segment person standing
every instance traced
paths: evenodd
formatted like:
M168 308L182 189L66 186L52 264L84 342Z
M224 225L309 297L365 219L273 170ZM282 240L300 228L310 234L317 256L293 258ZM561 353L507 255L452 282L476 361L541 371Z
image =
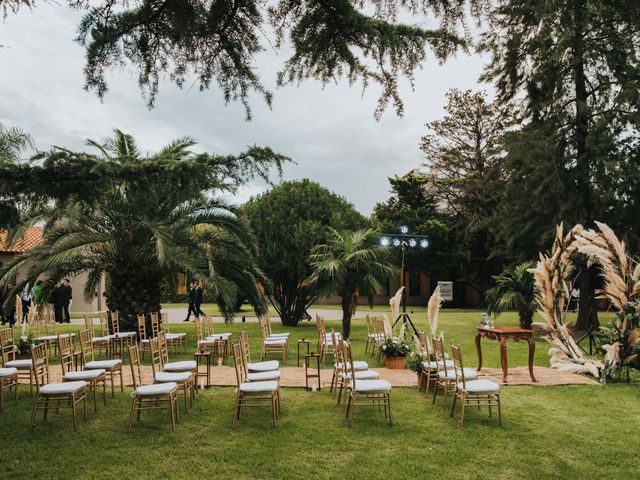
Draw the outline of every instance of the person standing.
M26 282L20 295L21 300L22 304L22 317L21 322L25 322L27 320L29 312L31 306L32 296L32 290L29 282ZM24 278L27 280L27 277Z
M62 294L61 290L62 286L62 281L58 285L53 288L50 294L49 301L54 307L54 318L56 323L62 323L63 319L63 311Z
M64 318L63 323L70 323L70 313L69 308L72 303L72 288L70 285L70 280L67 278L65 278L62 285L61 290L62 293L61 296L63 311Z
M196 310L195 309L194 298L195 300L196 291L195 282L191 282L188 297L188 313L186 319L183 321L188 322L190 318L192 311L195 316L199 316Z
M194 284L195 288L194 301L194 311L196 315L204 315L204 313L201 309L201 305L203 302L203 297L204 293L202 288L199 284L199 281L195 281Z
M15 324L15 295L12 296L11 293L15 287L14 283L9 283L4 287L0 289L0 314L1 324L9 323L11 327Z

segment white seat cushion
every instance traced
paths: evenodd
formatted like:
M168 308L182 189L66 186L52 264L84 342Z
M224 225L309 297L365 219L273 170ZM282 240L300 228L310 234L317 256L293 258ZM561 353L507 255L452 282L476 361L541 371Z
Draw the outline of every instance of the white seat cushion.
M250 382L269 381L276 380L280 379L281 373L277 370L271 370L273 371L257 372L252 372L247 374L247 381Z
M105 369L93 369L95 370L75 371L71 371L66 373L63 378L66 380L75 380L73 381L82 380L89 380L94 379L106 373Z
M423 362L423 367L425 368L434 369L438 368L439 369L443 369L443 362L441 361L435 362L437 361L430 361L426 362ZM445 360L444 364L445 364L447 369L453 369L455 365L453 360Z
M376 380L380 378L380 376L378 372L370 370L365 370L367 371L358 371L354 372L356 380Z
M34 341L38 342L55 341L56 341L58 337L55 335L48 335L46 336L41 336L34 338Z
M134 396L152 396L167 395L172 391L177 388L177 384L173 382L167 383L161 383L141 386L137 388L134 392Z
M279 361L275 360L268 361L253 363L248 363L247 366L248 370L252 372L261 372L277 370L279 367Z
M182 371L193 370L197 367L196 361L180 361L176 362L171 362L164 365L163 369L168 372L177 372Z
M72 382L68 382L47 384L43 386L39 390L41 394L46 395L67 394L76 392L86 387L88 382L82 381L74 381Z
M187 334L185 333L167 333L169 334L165 334L165 337L167 341L182 339L180 338L185 338Z
M23 359L19 360L15 360L9 361L5 363L5 367L12 367L20 370L21 369L31 369L32 367L32 360L30 359Z
M137 336L137 332L118 332L118 333L108 336L113 339L122 338L132 338Z
M391 391L392 387L388 381L382 380L355 380L355 392L364 392L368 393L379 392L387 392Z
M474 380L478 378L478 375L476 371L472 369L464 368L464 372L465 380ZM449 380L455 381L456 379L455 370L448 370L446 376ZM444 370L438 372L438 377L442 379L445 378L445 374Z
M214 334L206 337L206 340L227 340L233 335L230 333L222 333L220 334Z
M498 384L486 379L477 380L466 382L466 391L470 393L476 394L485 393L495 393L499 392L500 388ZM461 381L457 386L458 389L463 390L464 387Z
M100 369L111 370L122 365L122 359L111 359L113 360L108 360L90 361L85 364L85 369Z
M191 372L159 372L155 374L155 381L164 383L169 382L184 382L188 380L192 376Z
M17 368L0 368L0 377L7 377L15 375L18 371Z
M93 337L91 341L94 343L101 343L108 342L111 337L109 336L103 336L99 337Z
M271 337L275 338L282 337L282 338L289 337L290 333L271 333L270 336Z
M149 344L150 340L148 339L141 339L140 342L142 344Z
M278 383L275 381L265 381L261 382L257 382L245 383L241 384L239 388L241 392L246 393L262 393L273 392L278 389Z
M367 370L368 368L368 363L364 361L355 361L354 360L353 365L354 370L358 371ZM339 363L337 368L342 369L343 368L343 364ZM350 367L348 363L347 365L347 369L351 368Z
M356 380L376 380L380 378L379 372L368 370L365 371L356 371L355 376ZM344 379L350 379L351 377L350 373L344 373L340 375Z
M270 337L264 340L264 345L284 345L288 343L288 340L285 338L274 338Z

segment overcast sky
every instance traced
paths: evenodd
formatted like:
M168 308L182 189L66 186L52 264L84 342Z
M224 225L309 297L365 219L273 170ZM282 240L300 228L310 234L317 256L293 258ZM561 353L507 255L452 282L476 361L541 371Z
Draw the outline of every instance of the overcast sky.
M262 82L275 93L272 110L268 109L257 95L252 97L253 121L246 121L240 104L225 105L220 91L215 87L201 93L197 87L182 90L167 81L161 85L155 108L148 110L137 86L135 71L127 68L113 72L108 76L110 91L102 104L94 94L83 90L84 49L73 40L81 13L62 6L38 2L38 9L8 16L0 28L0 79L0 122L25 129L33 135L39 149L47 149L52 144L81 149L87 138L102 139L117 127L135 136L143 150L154 151L174 138L187 135L197 139L200 150L222 154L236 153L253 144L272 147L276 151L289 156L298 164L286 166L283 179L310 178L350 200L363 214L370 214L375 203L389 198L388 177L403 174L423 163L418 141L425 132L424 124L442 116L446 90L451 88L491 90L490 86L476 83L486 59L461 53L441 67L432 59L417 73L415 92L404 82L401 91L405 106L405 116L399 119L390 108L379 122L372 118L380 88L372 84L363 96L359 86L349 87L346 81L323 88L319 82L307 82L299 87L275 88L275 76L285 59L285 54L268 51L256 59ZM266 185L257 182L244 187L232 201L240 204L251 195L267 189Z

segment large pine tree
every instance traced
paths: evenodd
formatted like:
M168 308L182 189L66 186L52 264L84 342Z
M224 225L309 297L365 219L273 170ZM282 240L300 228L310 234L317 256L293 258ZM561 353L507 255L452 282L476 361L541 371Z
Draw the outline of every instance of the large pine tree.
M619 205L621 198L602 191L601 185L616 186L607 179L620 178L619 165L636 154L631 139L638 134L640 97L638 88L640 79L640 4L635 0L619 0L608 2L597 0L505 0L498 3L490 18L490 27L483 39L483 48L493 55L483 78L494 82L500 103L518 115L527 125L513 141L521 146L515 150L520 168L513 171L511 179L521 182L522 188L512 192L531 205L546 205L546 216L535 215L527 220L539 222L534 229L510 221L503 225L505 237L520 237L525 232L545 232L561 213L565 220L591 226L594 220L616 221L607 215L605 197ZM598 322L593 299L594 270L587 268L579 278L581 294L578 327L585 329ZM546 177L534 164L540 160L536 153L545 152L546 175L558 183L558 188L540 189L540 181ZM502 218L513 219L509 209L511 198L506 197ZM522 178L523 172L532 170L537 174Z

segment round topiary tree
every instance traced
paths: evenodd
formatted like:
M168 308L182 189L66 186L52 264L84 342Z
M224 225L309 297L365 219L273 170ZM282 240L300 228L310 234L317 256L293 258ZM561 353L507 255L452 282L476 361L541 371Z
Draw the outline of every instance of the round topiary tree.
M259 245L258 262L260 267L271 280L271 284L266 292L269 299L280 316L284 325L291 326L297 325L304 315L306 310L318 296L319 290L316 285L307 285L302 282L312 273L308 258L314 245L326 243L329 238L328 226L338 230L349 230L364 227L368 222L349 202L313 181L304 180L284 182L267 192L253 198L242 207L243 212L247 215Z

